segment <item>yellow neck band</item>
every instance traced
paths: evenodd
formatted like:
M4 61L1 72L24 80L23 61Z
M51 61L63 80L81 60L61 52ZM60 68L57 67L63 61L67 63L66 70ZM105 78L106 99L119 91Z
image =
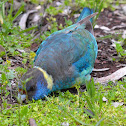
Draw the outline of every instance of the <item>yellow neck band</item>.
M52 76L47 73L46 71L41 68L37 66L32 67L35 68L42 72L44 77L46 80L48 85L47 88L51 90L52 90L53 84L53 80Z

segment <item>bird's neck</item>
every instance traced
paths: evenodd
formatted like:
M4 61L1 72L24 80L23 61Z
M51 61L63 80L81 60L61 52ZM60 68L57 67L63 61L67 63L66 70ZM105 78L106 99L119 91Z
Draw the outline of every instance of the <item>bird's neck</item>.
M35 68L42 72L42 73L44 77L47 82L48 86L46 87L51 90L52 90L52 88L54 84L53 85L53 80L52 76L48 74L45 70L38 66L34 66L33 68Z

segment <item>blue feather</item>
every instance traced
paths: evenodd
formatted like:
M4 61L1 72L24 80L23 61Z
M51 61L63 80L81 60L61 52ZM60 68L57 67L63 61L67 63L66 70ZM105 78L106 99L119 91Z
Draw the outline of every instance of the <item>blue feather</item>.
M79 17L76 22L78 22L91 14L93 14L93 9L91 9L87 7L83 8L83 9ZM90 19L91 23L93 23L93 18Z
M47 95L51 93L51 92L44 84L39 81L37 83L37 88L35 93L33 97L31 97L35 100L42 98L43 98ZM30 100L31 100L31 99L30 98Z

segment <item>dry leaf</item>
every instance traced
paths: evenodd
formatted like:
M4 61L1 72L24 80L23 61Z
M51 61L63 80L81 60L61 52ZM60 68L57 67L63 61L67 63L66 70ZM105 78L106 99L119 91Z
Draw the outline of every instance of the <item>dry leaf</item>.
M37 126L37 125L34 119L32 118L30 118L29 121L29 125L32 126Z
M124 67L120 69L108 76L100 78L97 78L95 81L95 83L104 83L102 84L109 82L110 81L114 81L118 80L124 76L126 75L126 67Z
M26 13L22 15L24 16L22 16L20 21L19 24L20 28L23 30L25 30L26 26L26 23L28 18L31 13L34 13L38 11L36 10L31 10Z
M108 68L96 69L94 67L93 71L98 72L102 71L106 71L110 69L111 68Z
M95 27L95 29L99 29L107 31L111 31L110 30L108 27L104 26L95 25L94 29Z
M114 102L112 103L114 107L122 106L124 103L122 102Z
M111 30L123 29L126 28L126 25L124 24L120 25L117 25L112 27Z

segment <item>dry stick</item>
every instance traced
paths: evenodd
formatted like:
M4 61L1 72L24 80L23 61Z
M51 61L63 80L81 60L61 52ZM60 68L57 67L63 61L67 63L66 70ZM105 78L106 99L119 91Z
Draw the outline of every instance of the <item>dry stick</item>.
M44 17L46 16L46 12L45 11L48 5L49 0L46 0L43 6L44 8L44 10L43 15L41 19L41 23L38 24L38 29L40 32L35 36L34 34L35 37L31 40L33 41L41 35L39 34L41 34L48 29L48 27L49 23L48 23L44 26L42 26L43 24ZM43 27L42 30L40 27ZM41 31L39 30L41 29Z

